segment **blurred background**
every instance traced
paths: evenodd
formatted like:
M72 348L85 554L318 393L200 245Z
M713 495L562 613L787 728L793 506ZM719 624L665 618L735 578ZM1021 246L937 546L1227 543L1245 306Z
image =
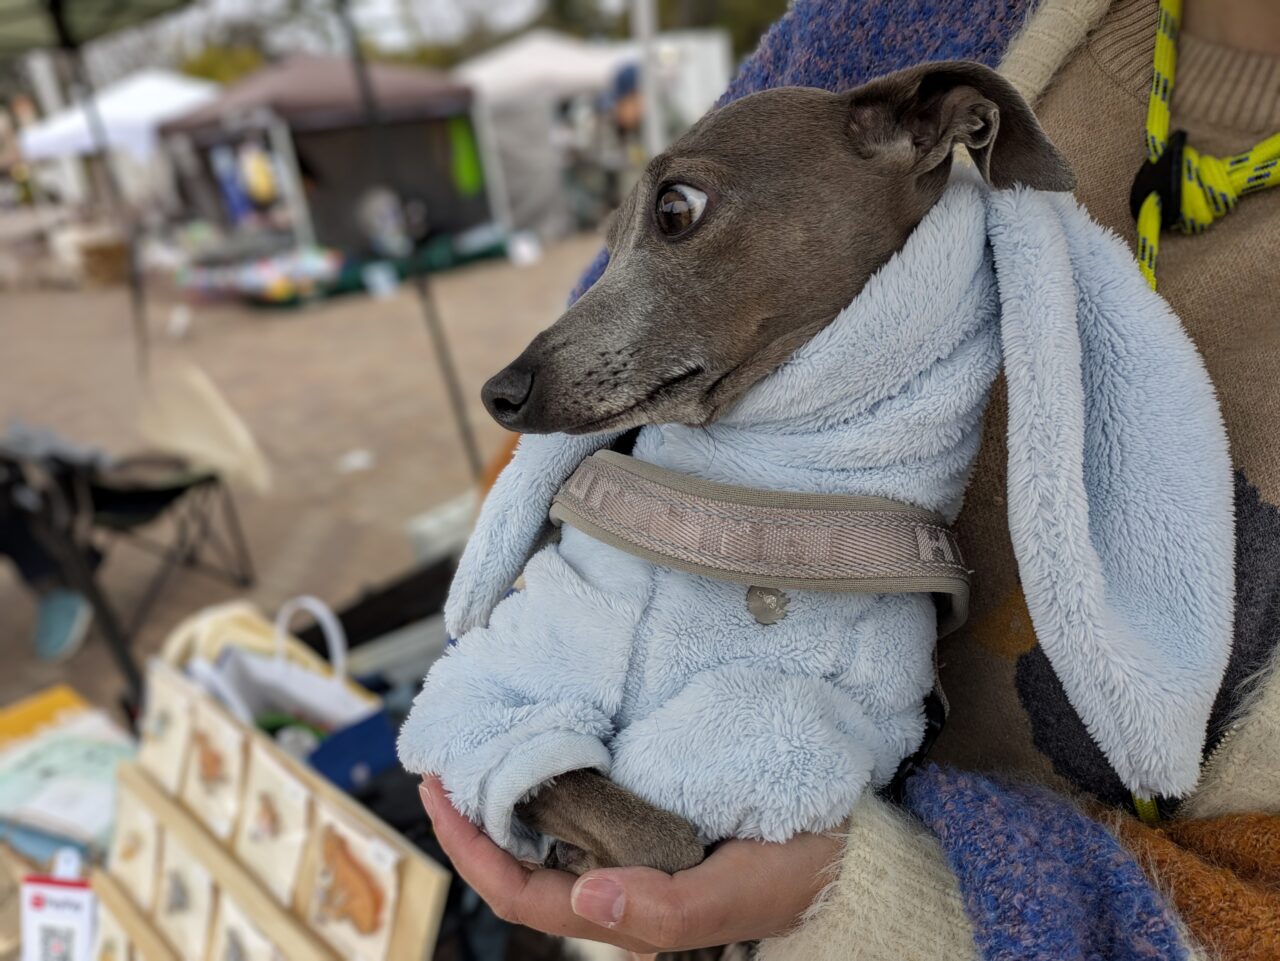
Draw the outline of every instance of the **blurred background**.
M175 571L134 626L159 558L130 544L105 552L93 572L139 660L193 607L246 592L266 608L303 591L339 607L452 551L470 519L478 479L508 441L479 405L479 386L557 316L573 283L600 246L598 227L648 158L709 108L785 0L406 0L124 0L96 3L4 0L0 15L0 439L16 454L60 445L114 464L143 452L176 455L192 469L214 471L237 511L253 585ZM56 665L38 658L29 642L38 609L14 565L0 562L0 615L7 669L0 673L0 704L55 679L70 679L96 700L112 702L121 690L107 648L92 640L76 658Z
M268 617L289 597L312 594L337 612L351 648L349 665L394 720L445 643L439 608L481 495L513 445L480 406L479 387L559 315L576 280L601 247L599 227L650 158L714 104L740 61L787 5L776 0L0 0L0 653L0 853L42 868L56 846L25 847L5 832L19 822L5 751L34 728L25 707L56 689L129 731L143 711L146 666L183 619L227 601L245 600ZM532 948L474 949L455 929L450 957L539 957ZM0 900L0 959L16 951L16 904ZM326 653L324 632L305 618L295 625L301 645ZM70 836L92 861L103 855L96 838ZM444 930L460 916L454 884Z

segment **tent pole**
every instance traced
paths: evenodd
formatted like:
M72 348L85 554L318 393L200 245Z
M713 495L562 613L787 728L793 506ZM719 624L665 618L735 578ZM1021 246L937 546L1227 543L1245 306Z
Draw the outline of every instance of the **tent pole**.
M71 32L65 16L64 0L47 0L47 10L60 48L67 56L93 142L101 159L108 204L112 214L120 219L126 232L129 284L136 367L140 380L145 383L149 375L149 337L144 279L142 275L138 232L126 211L124 195L111 162L109 141L105 123L98 108L94 89L84 62L80 45Z
M271 112L267 124L267 135L273 151L281 160L286 171L285 182L282 189L293 226L295 241L300 247L315 247L314 229L309 206L302 183L302 178L291 131L284 121Z
M480 148L487 190L487 197L492 213L505 234L510 235L514 229L514 218L504 172L501 165L501 159L492 114L492 105L484 101L479 95L474 100L471 114L472 122Z
M412 281L428 332L436 355L458 431L473 479L478 482L484 477L484 464L467 411L460 380L442 323L437 304L429 285L427 270L415 274ZM399 188L386 140L386 135L376 95L354 22L351 17L347 0L335 0L335 9L350 50L350 57L357 85L362 99L367 121L373 132L375 151L382 178L394 194L403 214L403 197Z

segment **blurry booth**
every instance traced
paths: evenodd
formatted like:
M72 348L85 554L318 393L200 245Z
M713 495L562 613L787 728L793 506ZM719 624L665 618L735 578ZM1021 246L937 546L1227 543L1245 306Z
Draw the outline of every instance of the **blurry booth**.
M548 29L535 29L462 63L452 72L455 79L474 89L478 101L477 116L500 169L501 218L512 231L532 231L546 241L566 235L593 219L582 214L572 171L586 155L592 164L599 160L595 132L584 128L621 69L636 62L638 54L633 43L589 42Z
M144 69L95 92L95 101L107 154L126 200L135 205L172 202L174 198L170 171L162 151L158 150L157 132L162 123L212 101L217 95L217 85L160 69ZM55 113L23 128L18 136L23 159L34 164L67 158L99 155L103 153L86 106L82 103Z
M205 264L226 265L294 250L314 262L316 271L372 261L398 261L402 273L443 266L497 240L484 161L472 118L472 96L468 87L430 70L373 63L368 72L379 107L386 157L377 157L368 115L349 59L300 53L273 64L224 89L218 98L165 124L161 131L174 156L188 205L228 233L222 248L205 252ZM390 193L392 185L404 199L404 217Z
M648 157L638 139L638 112L647 109L638 93L638 77L645 54L638 42L586 41L548 29L535 28L460 64L452 75L475 90L480 131L496 159L500 175L495 195L504 223L514 231L531 231L548 240L595 224L614 207ZM658 122L663 143L669 143L711 107L729 81L732 65L729 36L722 28L663 33L655 38L652 62L655 66Z

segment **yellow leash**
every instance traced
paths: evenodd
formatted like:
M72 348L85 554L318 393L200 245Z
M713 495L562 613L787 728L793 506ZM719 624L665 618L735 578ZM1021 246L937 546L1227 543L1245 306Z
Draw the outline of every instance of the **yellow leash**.
M1199 152L1186 143L1185 132L1170 133L1171 115L1170 109L1176 73L1177 44L1181 20L1181 0L1160 0L1151 86L1145 132L1148 160L1135 180L1129 201L1137 223L1139 268L1153 289L1156 285L1156 266L1161 230L1175 229L1185 234L1198 234L1233 210L1241 197L1280 182L1280 133L1271 136L1245 152L1222 158ZM1160 815L1154 798L1133 794L1133 803L1138 816L1148 824L1158 823Z
M1156 285L1155 273L1161 229L1176 229L1185 234L1199 234L1234 208L1241 197L1280 182L1280 132L1242 153L1222 158L1199 152L1185 142L1185 133L1170 134L1170 108L1176 73L1177 43L1181 19L1181 0L1160 0L1151 86L1146 127L1148 161L1135 181L1131 202L1137 221L1139 267L1153 289Z

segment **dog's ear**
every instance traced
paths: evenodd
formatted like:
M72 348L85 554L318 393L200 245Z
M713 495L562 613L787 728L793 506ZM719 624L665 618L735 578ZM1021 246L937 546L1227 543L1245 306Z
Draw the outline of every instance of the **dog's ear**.
M1066 191L1074 188L1074 177L1067 162L1047 138L1028 104L1010 83L988 67L970 61L949 61L921 65L888 75L849 92L849 128L855 150L864 157L884 154L909 165L915 176L940 175L948 170L954 144L964 144L985 181L998 189L1020 184L1041 190Z

